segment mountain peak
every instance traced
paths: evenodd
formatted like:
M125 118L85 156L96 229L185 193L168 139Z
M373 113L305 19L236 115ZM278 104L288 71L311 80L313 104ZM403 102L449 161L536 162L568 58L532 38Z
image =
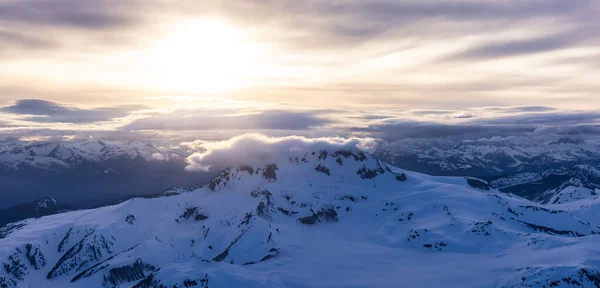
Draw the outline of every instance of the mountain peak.
M9 225L0 231L0 260L8 268L0 271L0 285L82 287L187 287L191 283L210 283L211 287L261 287L302 286L347 287L354 283L372 287L387 283L405 283L411 286L433 286L443 283L451 287L463 287L465 283L483 283L488 286L512 285L530 277L548 285L564 278L564 273L547 270L538 275L536 267L555 267L557 271L569 270L596 275L598 271L589 267L582 255L594 255L599 223L595 218L580 219L568 211L543 206L484 187L485 182L474 178L429 176L396 168L357 151L314 151L269 164L225 169L211 184L188 193L178 193L159 198L129 200L117 205L32 219ZM425 272L432 264L439 273L433 280L430 273L392 274L399 267ZM456 270L457 263L472 273L461 274L443 273ZM564 252L554 254L546 247L563 247ZM312 277L298 278L299 270Z
M227 187L235 187L243 185L248 185L244 182L259 183L277 182L282 179L286 181L298 174L307 175L314 175L311 177L322 177L322 175L329 177L342 177L340 175L352 175L358 179L369 180L387 173L392 178L399 182L407 181L405 173L392 171L389 166L359 150L338 150L333 152L329 152L324 150L320 150L289 157L272 164L250 166L246 165L236 168L226 168L209 183L205 186L213 191L217 191Z

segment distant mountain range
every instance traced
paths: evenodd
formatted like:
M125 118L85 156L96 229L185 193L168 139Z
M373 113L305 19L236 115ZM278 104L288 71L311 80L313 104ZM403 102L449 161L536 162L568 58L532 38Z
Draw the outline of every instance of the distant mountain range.
M555 204L566 203L589 198L597 198L600 194L600 170L586 165L577 165L568 169L552 169L546 170L541 173L534 173L516 174L509 177L505 177L499 178L491 182L492 186L499 188L502 192L511 193L523 196L544 204L550 203Z
M164 149L159 149L149 143L133 142L124 142L88 141L87 142L63 143L43 143L31 144L24 142L7 142L0 146L0 166L8 170L16 171L31 168L53 170L57 170L67 168L76 168L91 162L99 163L117 160L123 160L130 161L139 158L150 161L164 154L173 154L177 151L171 151ZM108 169L106 173L111 172Z
M72 143L46 143L0 142L0 196L3 200L0 204L0 215L13 215L9 217L0 217L0 225L13 221L53 214L59 211L99 207L118 203L136 197L157 197L164 194L177 194L207 184L217 173L191 172L185 171L185 158L191 153L177 146L164 146L140 142L87 141ZM446 146L421 143L398 146L384 141L373 151L372 156L405 169L440 176L458 176L479 178L487 181L485 185L541 203L567 203L584 199L594 199L600 196L600 173L596 167L600 167L600 144L576 139L563 138L539 144L517 144L509 141L489 142L472 142ZM59 203L56 208L42 209L31 209L33 203L49 198L55 199Z
M173 186L196 187L206 183L214 174L185 171L187 152L177 147L157 147L149 143L127 142L88 141L73 143L42 143L32 144L21 142L0 142L0 185L1 209L37 200L42 198L51 197L68 206L79 209L97 207L117 201L131 196L152 195L163 192Z
M227 168L201 188L193 190L181 188L171 189L158 198L129 200L117 205L88 210L76 211L13 223L0 228L0 287L135 287L139 288L182 287L550 287L599 287L600 279L597 256L600 252L600 220L595 216L600 209L600 199L586 199L564 204L539 204L492 188L484 181L472 178L430 176L393 167L360 151L304 151L273 164Z
M563 203L577 200L597 197L600 192L600 175L597 169L600 165L600 143L568 138L562 138L557 140L541 143L525 144L508 141L488 142L471 142L452 145L430 145L419 143L398 146L391 143L382 142L374 152L374 156L400 167L410 170L440 176L467 176L476 177L489 181L492 186L504 192L516 194L541 203Z

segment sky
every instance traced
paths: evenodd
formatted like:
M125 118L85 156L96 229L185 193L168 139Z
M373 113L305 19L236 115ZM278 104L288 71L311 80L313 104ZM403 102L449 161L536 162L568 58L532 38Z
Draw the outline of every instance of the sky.
M463 140L528 135L598 135L600 100L600 2L593 0L437 0L306 0L148 1L0 0L0 139L71 141L77 139L223 139L250 132L258 132L276 136L412 138L440 138L457 137Z

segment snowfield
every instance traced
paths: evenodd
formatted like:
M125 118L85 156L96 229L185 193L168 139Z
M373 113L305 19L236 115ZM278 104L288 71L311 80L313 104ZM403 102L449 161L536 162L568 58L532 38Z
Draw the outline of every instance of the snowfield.
M455 177L437 177L405 171L378 161L358 151L315 151L262 167L241 167L226 169L206 187L189 192L181 189L156 199L133 199L117 205L90 210L70 212L11 224L0 229L0 287L381 287L600 287L600 200L589 198L562 204L544 205L492 189L484 181Z

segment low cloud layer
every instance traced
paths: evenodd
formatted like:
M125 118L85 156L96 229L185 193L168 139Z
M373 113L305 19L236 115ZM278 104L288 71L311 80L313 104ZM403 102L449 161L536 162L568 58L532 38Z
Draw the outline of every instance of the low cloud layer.
M444 139L460 141L466 139L476 139L488 137L501 136L523 135L534 132L536 128L532 126L497 126L481 125L447 124L411 122L397 122L399 123L382 124L370 126L366 128L353 128L353 131L358 132L388 141L392 141L410 139Z
M376 110L322 109L284 105L265 104L260 102L215 100L192 102L185 106L180 105L163 109L128 106L80 108L60 103L36 99L20 99L7 106L0 107L0 114L4 118L0 124L0 139L14 139L48 141L76 141L92 139L118 140L165 141L179 142L200 139L207 141L221 141L247 133L262 133L271 137L302 136L311 138L330 137L364 137L381 139L387 141L404 141L434 139L460 143L464 141L483 142L490 139L513 139L517 137L536 137L540 139L552 139L563 136L590 138L600 137L600 111L590 110L584 111L558 109L546 106L519 106L509 107L495 106L460 109L437 109L420 110L384 109Z
M57 2L35 1L3 1L0 5L0 19L13 24L21 24L45 26L63 26L72 28L97 29L104 29L116 27L124 27L136 21L135 15L125 13L125 9L129 8L133 9L131 1L120 1L116 2L103 0L89 2L87 1L61 1Z
M192 171L206 171L220 169L226 167L252 166L272 164L292 156L300 156L308 152L320 151L321 150L334 151L344 149L369 149L374 143L374 139L360 138L309 138L297 136L283 137L270 137L260 134L245 134L225 141L215 142L210 142L198 141L186 144L196 149L202 151L191 155L187 159L189 164L186 169Z
M229 109L194 109L192 110L181 110L166 114L159 114L136 120L122 127L122 130L173 130L177 131L184 130L227 130L231 129L244 130L304 130L324 125L333 122L333 119L320 118L316 112L310 112L275 110L255 111L248 113L241 114L237 111L233 111Z
M111 120L115 118L123 117L128 115L134 111L144 109L144 107L140 105L106 107L102 107L90 109L86 109L68 106L60 103L39 99L18 99L11 105L0 107L0 113L18 115L21 120L33 122L46 123L91 123Z

